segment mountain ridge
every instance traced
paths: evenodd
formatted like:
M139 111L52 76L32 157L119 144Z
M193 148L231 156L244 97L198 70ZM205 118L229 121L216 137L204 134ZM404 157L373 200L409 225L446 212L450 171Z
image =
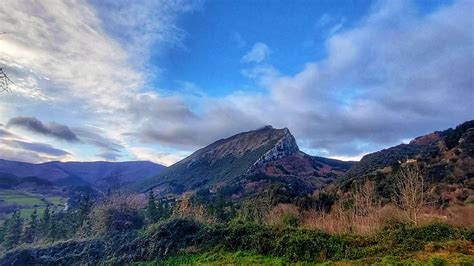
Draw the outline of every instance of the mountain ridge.
M214 142L198 150L189 156L171 166L161 174L143 183L142 189L153 189L160 194L181 194L188 191L204 190L215 191L225 189L239 192L232 195L244 195L252 193L248 187L265 187L274 183L288 183L295 182L308 191L321 186L333 180L348 170L352 163L327 158L310 156L299 150L296 140L288 128L276 129L271 126L266 126L259 129L240 133Z
M147 161L106 162L108 161L80 162L66 162L54 161L36 164L32 163L13 161L0 159L0 173L10 173L20 178L24 177L35 176L52 182L60 186L90 185L101 190L106 190L110 184L110 178L116 177L122 179L119 181L125 184L135 181L139 181L150 176L155 175L167 167Z

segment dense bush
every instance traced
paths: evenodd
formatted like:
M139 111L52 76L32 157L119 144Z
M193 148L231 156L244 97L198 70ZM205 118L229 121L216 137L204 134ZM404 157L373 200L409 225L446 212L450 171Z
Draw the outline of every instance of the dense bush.
M186 219L176 219L152 225L140 234L130 233L123 235L106 236L86 241L73 241L57 244L44 248L31 248L15 250L8 253L0 260L0 265L9 264L16 261L26 263L31 262L47 264L53 264L61 262L86 263L90 262L123 263L138 261L161 260L177 254L186 253L188 249L201 252L216 250L221 250L231 252L245 252L267 256L280 257L287 261L298 261L317 262L329 260L358 259L369 257L398 256L406 256L422 250L430 243L449 243L453 241L458 241L456 245L467 245L472 244L472 230L465 230L457 229L445 224L432 224L418 227L401 224L394 224L378 234L370 236L338 235L331 235L322 231L308 230L289 227L277 227L243 223L221 224L210 226ZM456 250L464 250L457 246Z

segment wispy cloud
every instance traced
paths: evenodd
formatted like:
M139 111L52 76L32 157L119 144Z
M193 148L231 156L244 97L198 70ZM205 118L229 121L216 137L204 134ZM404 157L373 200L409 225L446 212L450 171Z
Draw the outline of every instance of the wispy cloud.
M115 143L125 141L123 133L131 131L135 126L127 110L123 110L123 106L127 106L131 98L141 94L157 94L153 91L147 91L144 87L148 74L142 66L153 52L149 51L152 44L180 46L185 33L175 25L176 16L193 10L201 5L199 2L175 1L110 1L72 2L57 0L33 3L23 0L3 2L0 11L0 31L10 33L0 36L0 62L7 67L9 74L16 84L14 94L4 96L0 98L0 105L9 112L2 112L2 119L14 116L29 116L12 120L9 126L20 126L34 132L59 139L74 141L80 139L82 144L98 146L103 156L110 158L119 156L125 148ZM68 128L56 123L43 123L30 117L35 113L52 114L64 121L74 121L74 124L85 123L106 132L100 136L84 129L84 127ZM85 147L81 153L89 153Z
M268 57L271 52L270 48L264 43L258 42L259 43L255 43L251 50L246 54L242 57L242 62L249 63L260 63L262 62Z

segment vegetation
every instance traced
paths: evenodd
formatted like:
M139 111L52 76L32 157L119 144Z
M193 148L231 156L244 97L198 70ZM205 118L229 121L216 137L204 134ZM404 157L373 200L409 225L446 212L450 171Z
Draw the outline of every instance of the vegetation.
M240 202L227 201L222 191L212 195L203 192L185 194L181 199L157 198L151 191L145 199L132 195L114 194L94 203L91 197L84 193L76 207L67 211L57 212L48 206L41 215L33 211L28 219L23 219L17 211L0 227L2 246L8 251L0 262L5 265L15 260L25 264L37 263L52 264L64 259L73 263L88 263L91 259L105 263L127 263L141 261L153 264L182 263L198 264L203 263L215 264L224 263L249 264L253 263L279 265L291 263L310 264L329 262L360 263L387 263L395 261L427 263L473 262L474 234L472 221L461 227L450 225L450 219L441 220L426 209L427 204L417 202L416 221L412 216L413 209L404 203L413 198L410 193L416 193L415 200L426 199L417 195L427 190L422 186L425 175L415 166L408 166L397 171L392 201L399 204L383 204L377 194L376 182L365 180L348 193L336 193L329 209L320 208L330 197L325 194L319 194L306 198L297 196L284 186L271 187L253 198Z
M27 220L36 209L37 214L41 214L47 206L49 206L57 211L59 211L65 207L66 199L62 197L58 196L54 196L46 197L42 195L37 193L33 193L25 191L8 189L0 189L0 209L2 213L0 217L0 222L8 218L14 211L19 212L21 217Z
M448 159L466 160L465 153L468 149L461 149L457 156L454 150L445 151L443 156L456 156L430 159L408 159L353 179L328 186L311 194L300 186L299 180L290 176L270 176L256 173L241 177L237 180L247 184L268 183L245 197L233 197L243 189L234 181L215 188L202 187L179 195L150 190L145 194L125 194L116 190L96 199L84 190L68 210L59 210L51 205L45 206L42 212L34 210L26 218L15 211L0 227L0 239L3 249L0 264L56 264L66 261L73 264L87 264L91 261L106 264L127 264L134 263L146 265L187 264L256 264L285 265L295 263L301 265L328 264L433 265L458 264L471 266L474 262L474 205L468 199L472 192L472 184L465 180L470 172L458 173L459 179L452 176L434 177L451 172L432 173ZM455 180L440 189L440 180ZM453 169L468 169L461 164L454 164ZM417 139L418 146L428 140ZM61 201L51 197L48 202ZM460 139L466 139L466 133Z

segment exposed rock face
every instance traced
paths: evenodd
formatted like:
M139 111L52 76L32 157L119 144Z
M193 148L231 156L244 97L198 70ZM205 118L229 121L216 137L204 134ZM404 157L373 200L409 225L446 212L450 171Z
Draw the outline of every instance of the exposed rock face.
M287 128L283 128L283 135L274 146L274 147L269 150L254 163L254 166L258 166L268 162L275 161L291 155L293 155L299 152L299 149L296 143L295 139Z

